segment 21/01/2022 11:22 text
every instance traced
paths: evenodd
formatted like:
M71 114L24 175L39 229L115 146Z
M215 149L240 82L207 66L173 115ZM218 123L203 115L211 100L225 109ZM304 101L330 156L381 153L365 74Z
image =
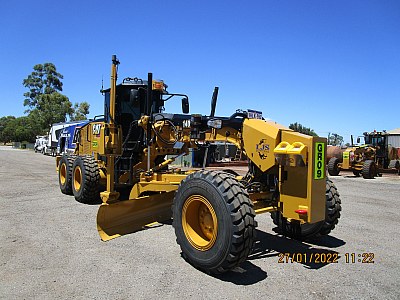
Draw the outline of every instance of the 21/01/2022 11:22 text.
M334 252L330 253L278 253L278 263L295 263L293 262L308 264L323 264L338 263L340 258L339 253ZM365 264L369 264L374 263L375 254L371 252L366 253L345 253L343 261L348 264L360 263Z

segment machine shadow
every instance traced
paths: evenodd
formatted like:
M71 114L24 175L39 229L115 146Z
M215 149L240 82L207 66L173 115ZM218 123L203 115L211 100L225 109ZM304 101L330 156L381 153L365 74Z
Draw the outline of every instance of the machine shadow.
M276 234L272 234L257 230L257 240L252 253L247 260L255 260L263 258L272 258L276 259L275 263L298 263L303 264L305 268L312 269L319 269L328 265L328 264L338 262L340 256L337 251L321 248L319 247L332 248L336 248L345 245L345 241L331 236L324 236L318 239L312 240L305 242L300 241Z
M233 283L237 285L243 285L245 286L254 284L263 280L268 277L267 273L259 267L255 265L248 260L247 260L238 267L226 273L219 275L212 276L223 281L229 282Z
M82 205L95 206L100 206L98 205L102 204L102 201L99 197L99 199L90 203L76 203L81 205L84 204ZM65 196L74 198L74 196L72 195L67 195Z
M94 206L98 206L102 204L103 203L101 199L99 199L91 203L85 204L87 205Z
M326 257L329 253L330 257L334 257L336 262L341 258L337 251L321 248L319 247L332 248L336 248L345 245L346 242L332 236L324 236L317 239L304 242L293 239L277 234L273 234L257 230L257 239L252 252L244 263L229 272L218 275L209 275L215 278L224 281L233 283L237 285L251 285L268 278L268 273L251 262L260 259L271 258L271 263L298 263L303 264L306 269L318 269L324 267L333 262L327 262L320 256ZM286 256L290 257L300 255L301 259L294 259L297 261L286 260ZM172 219L167 221L161 222L160 226L167 225L172 226ZM186 260L182 253L181 254L182 258Z
M303 264L306 269L318 269L327 266L330 262L325 261L328 255L337 262L340 257L339 252L319 247L332 248L336 248L345 245L345 241L331 236L324 236L318 239L307 241L307 243L288 238L277 234L272 234L257 230L257 239L252 252L246 261L240 266L229 272L219 275L213 277L223 281L231 282L237 285L251 285L268 278L267 272L263 270L259 267L252 263L252 261L271 258L271 263L298 263ZM295 257L294 262L289 258Z

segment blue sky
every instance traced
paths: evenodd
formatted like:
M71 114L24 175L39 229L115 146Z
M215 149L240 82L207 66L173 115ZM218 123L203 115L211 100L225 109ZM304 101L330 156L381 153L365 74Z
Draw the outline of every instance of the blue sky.
M113 53L120 59L119 77L147 77L147 72L153 72L155 78L163 79L169 86L169 91L188 94L192 113L209 114L213 86L220 86L216 115L231 115L237 108L262 110L264 116L284 125L297 122L312 128L320 135L327 136L328 132L340 133L348 141L350 134L358 135L365 131L400 128L400 1L316 1L117 1L27 1L16 1L0 1L0 46L0 116L10 115L21 116L24 111L23 102L25 89L21 83L38 63L52 62L64 76L64 93L73 102L87 101L91 104L90 116L103 113L103 99L99 92L103 77L105 87L109 87L110 61ZM180 113L180 104L177 100L166 105L167 111Z

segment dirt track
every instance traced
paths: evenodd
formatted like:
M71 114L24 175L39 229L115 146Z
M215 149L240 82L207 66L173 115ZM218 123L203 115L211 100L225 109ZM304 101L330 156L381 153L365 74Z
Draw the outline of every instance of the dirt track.
M0 299L63 299L67 298L124 299L151 299L160 298L175 299L187 297L206 299L258 299L263 298L286 299L370 299L400 299L400 251L400 214L399 210L400 188L400 176L387 175L370 181L347 175L333 178L341 195L343 210L339 225L332 234L313 244L297 242L277 235L273 230L273 225L268 214L258 216L258 242L248 261L234 271L219 277L213 277L196 270L182 259L172 226L167 224L107 242L100 242L96 228L97 206L84 205L74 201L73 197L62 195L59 190L54 158L26 151L0 147L0 254ZM320 264L306 262L278 263L280 253L300 254L304 257L319 254L338 255L338 263ZM366 264L357 261L363 253L374 253L374 263ZM355 253L355 263L346 262L346 253Z

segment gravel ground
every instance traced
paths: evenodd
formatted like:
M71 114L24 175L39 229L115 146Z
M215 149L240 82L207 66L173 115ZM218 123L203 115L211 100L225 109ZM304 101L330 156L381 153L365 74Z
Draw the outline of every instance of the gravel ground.
M400 176L386 175L370 181L347 175L332 178L341 194L343 212L339 224L331 234L314 243L302 243L279 236L273 230L273 225L268 214L258 216L258 240L254 252L242 266L222 276L213 277L196 270L182 259L172 226L167 224L106 242L100 242L96 228L97 206L77 203L72 197L61 194L59 190L54 158L22 150L13 150L8 147L0 147L0 261L0 299L62 299L69 298L88 299L167 299L190 298L213 299L257 299L261 298L288 299L400 299L400 275L399 232L400 218L398 207L400 188ZM318 264L306 262L278 263L280 253L325 254L338 255L338 263ZM374 263L367 264L358 262L358 254L374 253ZM346 253L356 253L355 263L346 262Z

